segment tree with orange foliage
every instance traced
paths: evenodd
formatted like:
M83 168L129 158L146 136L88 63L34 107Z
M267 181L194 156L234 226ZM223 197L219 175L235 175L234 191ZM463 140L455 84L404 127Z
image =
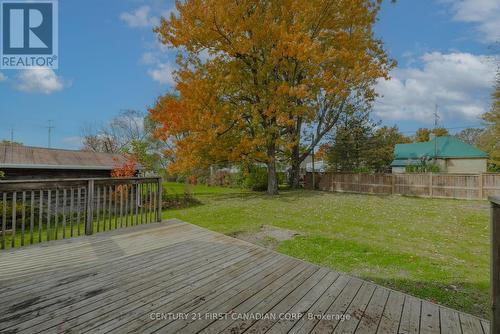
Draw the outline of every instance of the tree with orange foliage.
M178 14L162 19L160 26L155 29L162 43L180 50L178 58L179 69L176 74L178 96L166 95L161 97L150 111L153 118L163 124L157 136L175 142L175 161L170 167L172 172L193 170L217 162L265 163L268 171L268 194L274 194L278 191L276 164L279 158L290 163L297 172L301 162L313 148L309 146L304 153L299 150L303 128L314 129L317 144L333 127L341 116L360 103L373 101L375 95L372 86L380 78L386 78L393 64L386 56L381 41L375 38L372 31L382 0L280 0L266 1L246 0L242 1L224 0L187 0L176 3Z
M125 159L126 158L124 162L119 162L118 159L114 159L116 163L116 166L112 169L111 173L111 177L115 178L124 177L132 177L136 176L137 166L137 164L134 158L130 155L125 155Z

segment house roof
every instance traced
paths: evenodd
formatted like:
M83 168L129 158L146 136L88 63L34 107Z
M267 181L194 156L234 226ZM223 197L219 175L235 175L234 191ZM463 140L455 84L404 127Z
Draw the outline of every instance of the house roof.
M397 144L395 147L395 160L421 159L425 157L432 158L488 158L488 154L471 145L465 143L453 136L444 136L442 137L437 137L428 142L405 144Z
M126 159L123 155L72 150L42 148L26 146L15 144L0 144L0 168L22 168L45 169L71 169L94 170L110 170L125 163Z

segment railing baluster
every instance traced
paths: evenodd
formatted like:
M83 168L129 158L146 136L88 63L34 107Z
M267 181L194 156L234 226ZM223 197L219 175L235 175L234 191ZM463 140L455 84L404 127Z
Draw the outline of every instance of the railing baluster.
M134 226L134 214L135 210L134 199L134 191L135 189L134 184L131 184L130 187L130 218L131 226Z
M148 224L151 223L150 215L151 207L151 191L150 187L151 185L149 182L145 184L146 190L146 221Z
M47 226L46 231L47 237L47 241L50 241L51 239L50 220L51 222L51 190L48 190L47 203Z
M151 184L151 188L153 188L153 194L152 192L153 200L153 212L151 212L151 218L153 221L153 223L156 223L156 184L152 183Z
M139 220L138 213L139 208L139 204L138 199L139 201L138 192L138 184L135 184L134 188L135 196L134 200L135 212L135 225L138 225Z
M17 216L16 218L17 208L16 204L17 196L17 192L13 192L12 207L12 221L11 226L12 224L11 231L11 248L15 248L16 230L16 224Z
M103 210L102 214L103 226L103 231L106 231L106 187L105 185L102 187L103 191L103 205L102 203Z
M6 230L7 210L7 193L3 192L2 211L2 237L1 248L4 249L5 249L6 234Z
M112 228L112 221L111 217L112 207L112 188L110 185L108 188L109 192L109 196L108 211L108 221L109 227L108 225L108 230L111 230Z
M62 213L62 238L65 239L66 237L66 215L67 197L67 190L65 187L63 190L63 194Z
M84 231L86 235L90 235L93 234L93 221L94 213L93 215L94 209L94 180L90 179L87 186L86 193L86 201L87 205L85 225L85 229Z
M80 234L80 230L79 226L81 222L80 216L81 206L81 202L82 198L81 195L82 195L81 191L81 187L78 187L77 190L77 214L76 223L77 233L78 237ZM72 232L73 234L73 231Z
M120 218L120 228L124 227L123 226L123 186L120 186L119 184L118 188L120 193L120 206L119 210Z
M59 206L59 191L57 188L55 191L55 197L54 216L54 240L58 240L58 224Z
M100 232L100 212L100 188L98 187L96 187L96 214L97 228L97 232Z
M126 190L125 197L125 226L128 227L129 219L129 201L130 201L128 189L128 185L125 185L125 192Z
M117 229L118 222L117 207L117 195L116 190L117 188L115 184L113 187L114 211L114 228Z
M26 206L26 193L24 190L22 193L22 209L21 228L21 246L24 246L25 244L25 222L26 214L25 210Z
M143 198L144 216L144 223L147 224L148 222L147 213L148 209L148 205L147 200L148 200L147 196L148 196L147 184L145 183L141 186L143 187L142 194Z
M74 210L74 194L75 196L74 188L71 188L70 193L70 208L69 217L70 233L70 237L73 237L73 228Z
M33 234L34 230L34 217L35 197L35 192L33 191L31 191L30 211L30 244L33 244L34 242Z
M149 209L150 197L149 199L150 194L149 187L149 183L145 183L144 186L145 190L145 221L147 225L150 221L149 220Z
M130 186L130 218L131 226L134 226L135 224L134 220L135 218L135 199L134 195L135 191L135 186L136 185L132 184Z
M158 222L161 222L162 220L162 209L163 201L162 197L163 185L163 179L160 177L158 180Z
M149 222L151 223L153 219L152 214L153 216L153 183L149 183Z
M140 206L140 223L142 226L143 222L143 216L144 198L143 190L143 186L142 182L139 186Z
M43 242L42 241L43 223L43 190L40 190L39 193L39 220L38 225L39 243Z

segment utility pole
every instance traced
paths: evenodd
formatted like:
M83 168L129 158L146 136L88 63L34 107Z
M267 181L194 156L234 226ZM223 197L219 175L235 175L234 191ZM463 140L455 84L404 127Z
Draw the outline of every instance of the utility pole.
M51 140L52 130L56 127L52 126L52 120L48 120L48 127L47 125L48 133L48 148L51 148Z

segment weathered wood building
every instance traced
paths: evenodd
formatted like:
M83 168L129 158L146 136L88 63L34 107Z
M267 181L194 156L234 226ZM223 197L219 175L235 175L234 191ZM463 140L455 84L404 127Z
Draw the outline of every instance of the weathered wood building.
M74 150L40 148L13 144L0 144L0 170L5 174L3 180L32 179L73 178L99 178L110 177L112 169L125 164L126 158L120 154L99 153Z

